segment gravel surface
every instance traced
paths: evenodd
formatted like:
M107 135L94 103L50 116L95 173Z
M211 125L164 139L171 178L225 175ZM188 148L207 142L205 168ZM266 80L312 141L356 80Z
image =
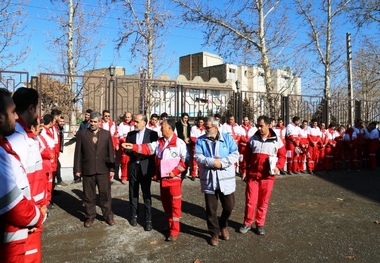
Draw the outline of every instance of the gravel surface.
M243 220L245 199L244 194L245 184L237 176L236 205L229 222L230 241L219 241L219 246L213 247L208 244L209 238L205 219L204 198L200 191L199 181L183 180L183 202L181 224L181 233L176 242L165 242L166 234L163 230L166 224L165 217L159 197L159 184L152 181L153 207L153 231L145 232L143 228L144 223L143 214L139 215L137 228L129 225L128 185L123 185L116 180L112 185L113 207L116 225L111 227L102 221L101 212L98 207L98 218L91 228L83 228L82 184L72 184L67 187L57 188L53 197L55 206L44 225L45 229L42 236L43 248L43 262L213 262L380 262L380 171L341 171L308 175L278 176L274 186L265 228L266 236L258 236L252 231L242 235L238 230ZM140 197L141 212L143 210Z

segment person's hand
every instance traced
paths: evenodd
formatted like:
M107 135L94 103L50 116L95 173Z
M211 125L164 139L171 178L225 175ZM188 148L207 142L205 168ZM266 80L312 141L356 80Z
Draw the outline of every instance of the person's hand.
M50 156L50 159L54 159L55 157L54 153L53 155L52 153Z
M168 175L168 176L172 178L175 177L175 174L172 172L166 174Z
M221 165L220 159L215 159L213 163L213 167L217 169L221 169L222 167L222 163Z
M124 149L131 150L133 149L133 144L131 143L122 143L121 145Z
M241 174L241 180L244 181L246 177L246 172L245 172Z
M74 130L71 132L75 137L77 132L76 131L76 130Z
M189 144L190 143L190 139L189 138L185 138L184 140L186 144Z
M109 179L112 180L114 176L114 172L110 172L109 175Z
M34 233L37 229L37 227L33 227L33 228L28 229L28 233Z
M276 166L273 170L274 174L272 175L274 176L278 175L280 172L280 171Z
M48 210L46 205L45 205L41 207L40 210L43 215L44 216L45 216Z
M119 145L117 145L115 149L117 152L119 149Z
M81 173L79 172L77 172L75 173L76 177L81 177Z

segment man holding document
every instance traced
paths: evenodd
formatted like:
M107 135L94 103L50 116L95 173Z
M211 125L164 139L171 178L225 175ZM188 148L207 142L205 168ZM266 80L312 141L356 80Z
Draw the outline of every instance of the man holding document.
M175 122L172 120L164 120L161 125L161 130L163 137L160 138L155 142L143 144L139 144L123 143L122 146L124 149L131 150L139 154L146 155L151 155L156 154L156 167L158 168L157 175L159 175L160 181L161 200L168 222L169 231L170 231L167 241L175 241L179 235L180 229L181 205L182 205L181 188L182 178L181 173L185 171L187 168L185 160L188 157L185 142L177 137L178 136L174 133L175 127Z
M243 156L246 162L244 162L246 166L242 175L242 180L246 180L246 200L244 222L239 231L242 233L246 233L250 230L253 223L255 221L257 235L265 235L264 225L268 209L268 205L276 176L283 169L286 159L286 150L282 141L270 127L270 118L261 115L257 120L258 131L251 137Z

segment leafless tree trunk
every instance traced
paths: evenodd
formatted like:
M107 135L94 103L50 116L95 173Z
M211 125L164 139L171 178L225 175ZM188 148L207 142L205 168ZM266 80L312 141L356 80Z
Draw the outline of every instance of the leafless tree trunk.
M132 55L131 59L141 58L141 60L139 68L146 69L146 79L150 80L153 79L154 73L157 68L157 62L159 57L159 53L164 47L164 43L162 39L168 29L169 22L172 17L171 13L162 7L163 1L157 0L145 0L143 4L141 1L123 0L125 11L120 18L122 24L119 32L119 36L117 40L117 47L119 51L129 43L128 49ZM148 115L151 113L151 102L150 104L151 92L149 82L147 82L145 93L145 102L146 110L145 110Z
M226 57L233 55L239 58L247 65L247 61L259 61L259 64L263 69L268 102L270 106L270 114L273 115L275 104L271 94L273 91L273 85L271 73L271 69L272 65L285 65L279 59L282 53L281 49L288 45L293 36L292 31L287 20L286 9L286 5L279 6L280 0L273 0L266 1L262 0L226 1L218 2L217 6L211 6L211 2L203 3L192 2L181 0L171 0L183 8L183 19L188 22L202 24L205 28L205 45L216 46L218 51ZM256 64L252 62L250 64Z
M338 50L337 48L332 51L332 45L335 44L333 40L334 33L333 22L339 19L339 16L347 9L347 5L352 0L343 0L338 2L334 2L331 0L322 1L321 5L314 1L296 0L298 8L298 13L303 16L310 30L309 35L310 39L310 43L305 46L312 44L314 50L317 54L318 58L324 69L324 95L329 109L331 97L330 91L331 87L331 67L344 53L345 49ZM330 117L328 113L325 122L330 123ZM320 18L324 16L324 20Z
M23 62L27 56L30 49L26 45L19 50L15 50L16 45L17 47L21 43L28 43L28 38L29 38L25 32L25 27L24 23L26 15L28 15L24 11L24 5L29 2L26 0L10 1L12 0L2 0L0 3L0 70L5 70Z
M58 24L58 30L56 29L52 32L50 32L48 49L54 54L61 63L55 63L49 66L48 72L54 71L67 74L66 84L72 92L70 101L72 102L71 113L68 113L70 125L76 125L76 115L77 113L76 102L81 99L80 95L85 84L76 85L76 74L83 74L85 70L90 70L95 68L100 54L99 50L103 45L104 40L99 37L97 29L101 24L100 18L105 12L105 8L100 1L91 8L85 6L83 0L50 0L55 9L51 14L50 20Z

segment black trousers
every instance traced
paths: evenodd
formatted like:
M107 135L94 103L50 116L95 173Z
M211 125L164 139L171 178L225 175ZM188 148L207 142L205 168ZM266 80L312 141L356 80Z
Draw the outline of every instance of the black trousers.
M130 165L129 168L132 166L133 169L129 169L128 174L129 172L129 196L130 202L131 216L135 217L138 215L139 209L138 210L139 205L138 201L139 197L139 189L141 185L141 192L142 190L144 204L145 218L146 221L152 221L151 214L151 203L152 205L151 196L151 176L142 174L140 164L136 164L134 165Z
M57 170L55 174L55 177L57 181L57 183L60 183L62 181L61 172L61 164L58 158L57 166Z
M227 222L231 214L235 204L235 198L234 193L228 195L224 195L220 190L216 190L214 194L205 194L206 213L207 219L207 225L211 235L215 235L219 236L220 232L220 228L224 228L228 226ZM217 214L218 202L219 198L222 205L222 212L219 221Z
M111 186L109 176L109 174L97 174L93 175L83 175L83 189L84 195L83 199L85 208L85 212L86 218L91 219L95 219L96 215L96 186L98 187L99 193L100 205L104 219L107 220L113 219L112 207Z

